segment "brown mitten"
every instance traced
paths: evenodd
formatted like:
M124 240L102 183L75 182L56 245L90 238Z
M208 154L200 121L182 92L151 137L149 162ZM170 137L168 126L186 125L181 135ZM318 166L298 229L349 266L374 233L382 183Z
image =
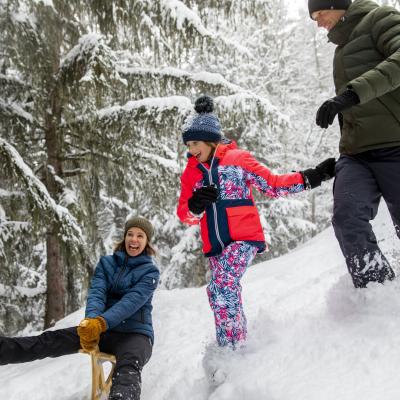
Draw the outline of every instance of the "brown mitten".
M101 333L106 331L107 327L106 321L101 317L97 317L95 318L86 318L81 321L77 329L77 332L80 338L80 342L82 349L87 351L91 351L95 349L99 342Z

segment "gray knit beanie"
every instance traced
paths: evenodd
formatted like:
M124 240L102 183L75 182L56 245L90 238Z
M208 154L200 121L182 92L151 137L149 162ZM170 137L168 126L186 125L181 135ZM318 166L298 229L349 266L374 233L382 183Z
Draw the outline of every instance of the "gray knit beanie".
M134 227L139 228L144 231L147 237L149 243L151 241L154 231L153 225L152 225L150 221L143 217L139 216L135 216L127 220L125 224L124 233L124 237L125 239L127 233L130 228Z

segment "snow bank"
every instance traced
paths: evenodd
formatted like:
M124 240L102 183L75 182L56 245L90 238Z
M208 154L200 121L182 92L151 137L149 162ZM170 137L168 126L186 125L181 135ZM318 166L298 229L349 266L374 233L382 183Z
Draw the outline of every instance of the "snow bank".
M201 365L206 346L214 340L213 319L207 303L205 288L166 291L158 289L154 303L154 316L156 340L152 358L143 373L143 400L285 400L398 400L400 396L399 372L400 362L400 280L383 285L373 284L366 290L354 290L332 231L328 229L289 254L271 261L252 266L243 279L243 298L249 325L249 339L246 347L234 353L225 364L226 380L212 391ZM74 355L54 360L49 359L23 365L0 367L0 397L12 400L48 400L56 398L60 400L88 399L90 372L88 356ZM383 248L390 254L398 244L386 210L381 210L375 225ZM82 316L82 310L59 323L58 327L76 324Z

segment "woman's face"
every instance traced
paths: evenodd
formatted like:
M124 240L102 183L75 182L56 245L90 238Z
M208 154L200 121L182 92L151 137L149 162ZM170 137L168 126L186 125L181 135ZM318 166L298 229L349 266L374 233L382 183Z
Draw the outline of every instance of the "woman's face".
M210 157L213 150L213 147L212 147L203 141L187 141L186 145L190 154L196 158L198 162L206 162Z
M125 239L125 246L127 254L132 257L137 256L141 254L145 248L147 243L147 237L145 233L142 229L135 227L131 227L127 232Z

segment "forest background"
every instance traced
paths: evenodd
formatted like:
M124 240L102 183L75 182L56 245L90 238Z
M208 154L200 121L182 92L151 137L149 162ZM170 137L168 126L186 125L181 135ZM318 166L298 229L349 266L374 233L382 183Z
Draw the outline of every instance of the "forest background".
M158 261L162 274L161 286L166 289L204 285L207 279L208 262L202 255L198 227L182 226L176 215L180 176L186 161L186 150L181 139L181 127L184 119L192 112L194 99L202 93L213 96L224 134L251 152L274 172L281 173L312 167L327 157L337 157L339 129L336 123L325 131L315 125L316 110L323 101L334 94L331 63L334 46L327 42L326 32L317 29L309 17L305 0L120 0L116 1L0 0L0 335L12 335L46 328L84 304L90 279L99 256L111 252L114 241L120 238L126 216L140 214L150 219L156 228L154 242L159 252ZM332 202L332 182L317 189L287 198L271 200L254 192L270 250L257 259L261 261L284 254L330 225ZM399 7L400 0L379 2Z

